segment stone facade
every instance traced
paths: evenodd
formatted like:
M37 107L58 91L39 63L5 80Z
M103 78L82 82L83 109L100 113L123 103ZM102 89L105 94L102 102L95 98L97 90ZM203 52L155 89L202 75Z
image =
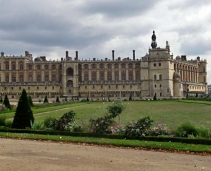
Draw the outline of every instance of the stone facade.
M61 59L60 61L47 60L45 56L37 57L33 60L33 56L27 50L24 56L5 56L3 51L1 54L0 59L0 86L1 94L3 97L6 93L9 97L9 98L18 99L23 89L26 89L27 93L34 98L42 98L46 95L50 98L56 98L57 96L71 98L88 98L92 99L111 98L116 98L127 99L130 97L134 99L147 98L152 98L156 94L157 98L181 98L189 96L197 96L207 93L207 64L206 60L201 60L199 56L193 60L187 60L185 55L174 57L170 53L170 47L167 41L165 48L157 48L156 37L153 31L152 42L152 48L150 48L148 53L140 59L136 59L134 49L132 53L132 58L115 58L115 52L113 49L111 59L97 60L94 58L91 60L81 60L80 61L77 50L74 58L70 57L67 50L66 53L66 57Z

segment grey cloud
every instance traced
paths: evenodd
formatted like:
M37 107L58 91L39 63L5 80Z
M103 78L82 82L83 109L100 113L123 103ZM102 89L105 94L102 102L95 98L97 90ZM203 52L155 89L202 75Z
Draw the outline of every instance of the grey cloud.
M142 0L138 1L119 0L108 0L104 1L94 0L89 0L91 1L86 1L86 3L84 3L83 10L89 13L96 14L102 14L112 19L115 18L125 18L129 17L136 16L145 12L154 7L154 6L159 2L155 0L147 1Z

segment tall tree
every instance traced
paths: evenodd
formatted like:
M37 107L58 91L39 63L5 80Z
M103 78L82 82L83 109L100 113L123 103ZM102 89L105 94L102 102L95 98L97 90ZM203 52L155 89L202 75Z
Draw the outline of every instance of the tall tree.
M6 108L11 109L11 106L8 98L6 94L3 102L3 104L4 104Z
M56 102L56 103L60 103L59 97L57 95Z
M23 129L27 128L25 127L31 128L34 122L34 118L33 113L30 106L26 91L25 90L24 88L21 95L21 96L19 100L18 104L14 118L12 126L14 128Z

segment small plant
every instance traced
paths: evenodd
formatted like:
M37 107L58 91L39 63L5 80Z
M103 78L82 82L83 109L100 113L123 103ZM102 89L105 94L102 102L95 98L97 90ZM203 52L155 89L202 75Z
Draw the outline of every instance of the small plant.
M189 135L193 135L195 137L198 135L197 128L192 124L188 122L182 124L180 124L182 125L178 127L175 133L175 136L180 137L186 137L186 139Z
M32 127L32 129L37 130L44 130L45 128L45 126L43 122L39 122L37 123L35 122Z
M46 128L50 128L52 124L52 122L56 119L54 118L53 118L50 116L46 117L44 120L44 124Z
M5 127L9 128L13 128L12 127L13 122L10 120L6 120L5 123Z
M149 135L149 131L152 124L153 124L153 120L149 117L145 117L138 120L138 121L133 123L130 125L126 126L125 130L125 134L127 137L131 137L135 138L142 137L148 135Z

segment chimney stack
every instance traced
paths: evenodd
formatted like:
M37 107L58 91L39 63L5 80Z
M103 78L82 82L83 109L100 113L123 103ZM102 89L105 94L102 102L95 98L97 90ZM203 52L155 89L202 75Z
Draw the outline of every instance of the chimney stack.
M1 52L1 57L5 56L4 55L4 52Z
M25 56L28 56L29 54L29 52L27 51L25 51Z
M114 50L112 50L112 59L114 62Z
M76 60L78 60L78 51L76 51Z
M133 59L135 62L135 50L133 50Z
M69 57L68 51L66 51L66 58Z

